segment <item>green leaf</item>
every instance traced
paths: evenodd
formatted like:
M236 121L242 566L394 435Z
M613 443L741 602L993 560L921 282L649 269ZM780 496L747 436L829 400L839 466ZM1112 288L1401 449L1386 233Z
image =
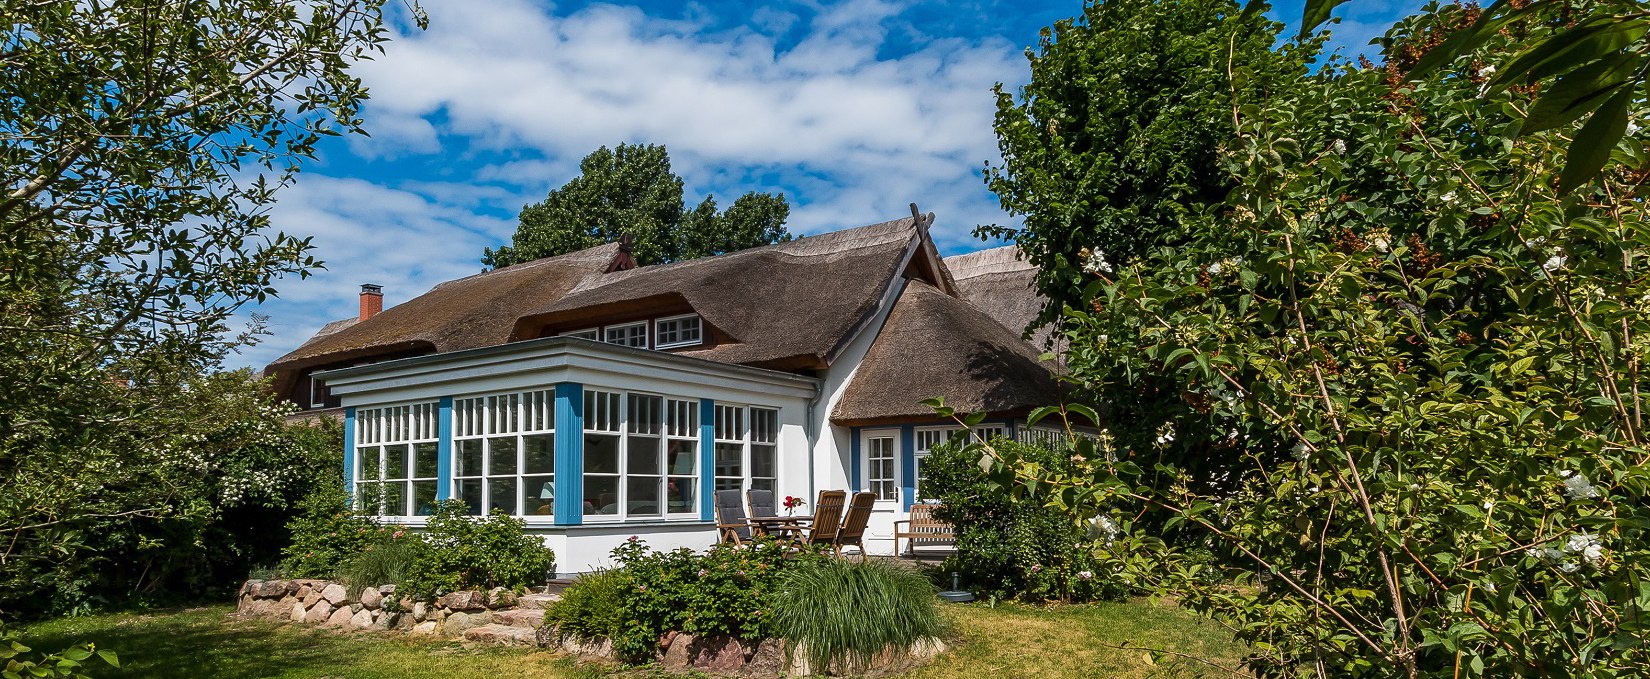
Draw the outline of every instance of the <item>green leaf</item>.
M1598 18L1593 21L1553 35L1532 46L1497 73L1488 83L1488 93L1496 93L1522 79L1538 80L1567 71L1618 51L1634 42L1644 34L1646 25L1642 20L1617 22L1609 18Z
M1296 39L1304 39L1310 37L1316 29L1329 19L1335 8L1347 0L1306 0L1303 8L1301 29Z
M1044 406L1033 409L1027 416L1026 426L1031 427L1049 415L1060 411L1059 407L1053 406Z
M1564 125L1580 117L1595 107L1629 79L1634 69L1634 60L1626 55L1618 53L1577 69L1562 77L1534 103L1519 131L1519 136L1525 136Z
M1634 94L1634 87L1622 87L1618 93L1602 106L1582 128L1570 145L1563 170L1560 176L1558 190L1561 195L1566 194L1596 177L1608 161L1611 153L1625 132L1628 121L1628 110Z
M120 667L120 664L118 656L116 652L107 650L100 650L96 652L97 656L111 666L116 667Z

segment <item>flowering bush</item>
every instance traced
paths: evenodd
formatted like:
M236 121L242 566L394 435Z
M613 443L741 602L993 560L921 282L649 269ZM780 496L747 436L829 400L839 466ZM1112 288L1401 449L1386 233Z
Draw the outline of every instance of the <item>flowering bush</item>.
M348 496L339 484L323 484L301 503L301 513L287 525L292 537L284 551L280 570L284 576L304 578L332 578L351 561L375 544L383 542L394 529L379 525L372 518L355 513L350 507Z
M1568 22L1571 8L1538 4L1438 72L1412 83L1405 70L1478 16L1475 6L1442 6L1406 20L1380 41L1387 65L1332 63L1229 106L1236 133L1219 148L1230 187L1208 205L1185 205L1182 238L1125 257L1102 237L1085 244L1080 296L1066 314L1070 372L1115 443L1108 452L1085 440L1074 451L1092 462L1076 470L1049 469L1010 450L984 451L993 481L1035 504L1114 519L1121 533L1099 556L1120 576L1170 594L1237 630L1255 652L1251 667L1275 675L1627 677L1646 673L1645 619L1650 613L1650 444L1644 431L1641 365L1650 355L1650 278L1644 270L1650 239L1644 196L1650 171L1644 131L1632 131L1613 149L1604 175L1563 196L1554 187L1572 137L1594 136L1545 95L1575 91L1576 83L1491 91L1488 72ZM1628 89L1592 120L1627 129L1650 112ZM1193 548L1211 549L1242 586L1209 582L1207 561L1190 559ZM1644 49L1641 32L1610 49ZM1040 117L1059 114L1048 102L1033 102ZM1609 13L1628 4L1582 3Z
M923 464L925 478L921 496L939 498L943 506L935 514L956 527L956 551L940 566L940 574L959 573L965 586L987 598L1080 601L1119 597L1127 592L1093 558L1093 546L1115 536L1115 527L1099 521L1093 528L1075 525L1064 512L1030 503L1016 502L1007 489L991 483L978 467L979 452L949 442L936 447ZM1063 452L998 439L992 445L1021 459L1055 470L1069 470L1076 464Z

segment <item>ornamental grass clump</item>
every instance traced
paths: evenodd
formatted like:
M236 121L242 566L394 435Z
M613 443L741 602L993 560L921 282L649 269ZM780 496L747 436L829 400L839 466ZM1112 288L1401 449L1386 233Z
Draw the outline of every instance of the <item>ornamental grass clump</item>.
M934 586L921 574L882 562L854 563L842 560L823 560L811 567L789 570L774 605L774 626L779 636L787 640L790 653L802 653L813 670L820 673L829 668L864 667L878 653L888 649L908 649L920 640L939 635L946 626L937 607Z

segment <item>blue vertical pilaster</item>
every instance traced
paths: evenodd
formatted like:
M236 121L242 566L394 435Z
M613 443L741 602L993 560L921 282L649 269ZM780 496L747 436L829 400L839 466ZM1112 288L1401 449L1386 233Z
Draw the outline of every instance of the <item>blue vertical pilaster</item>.
M355 465L356 411L354 406L344 408L344 470L343 468L345 490L353 506L354 489L353 484L353 470Z
M453 457L453 397L440 397L438 405L438 454L437 501L446 500L452 497Z
M862 474L861 427L852 427L850 433L851 437L850 444L850 476L848 485L851 490L856 492L862 489Z
M701 450L700 471L700 486L701 521L714 521L715 465L715 405L713 399L700 399L700 446Z
M584 403L583 384L565 382L556 384L555 422L554 479L555 496L553 508L556 525L578 525L582 523L583 500L582 476L583 468L583 407Z
M914 427L910 425L903 425L900 429L900 460L902 493L901 498L904 511L909 511L914 502L916 482L914 447Z

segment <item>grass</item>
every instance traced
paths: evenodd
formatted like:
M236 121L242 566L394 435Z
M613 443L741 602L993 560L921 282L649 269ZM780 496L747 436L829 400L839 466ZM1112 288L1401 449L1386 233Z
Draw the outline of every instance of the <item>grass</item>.
M787 594L775 599L774 622L778 635L802 645L812 668L865 666L877 652L891 646L907 647L921 638L942 634L946 624L939 611L933 584L922 574L882 561L859 563L833 558L814 567L789 571L783 585Z
M570 660L543 651L502 648L467 648L461 643L400 635L347 633L231 617L229 605L151 613L102 615L59 619L21 628L24 643L43 650L54 650L80 640L119 652L123 668L93 668L92 677L194 677L354 679L428 678L435 679L508 679L512 678L581 679L607 676L601 668L576 665ZM943 610L954 624L947 640L952 649L931 665L906 676L915 678L1096 677L1144 678L1225 677L1229 674L1182 658L1166 656L1151 664L1145 651L1112 648L1125 643L1176 651L1234 667L1243 650L1223 630L1171 605L1141 602L1043 608L1005 604L995 607L946 605Z

